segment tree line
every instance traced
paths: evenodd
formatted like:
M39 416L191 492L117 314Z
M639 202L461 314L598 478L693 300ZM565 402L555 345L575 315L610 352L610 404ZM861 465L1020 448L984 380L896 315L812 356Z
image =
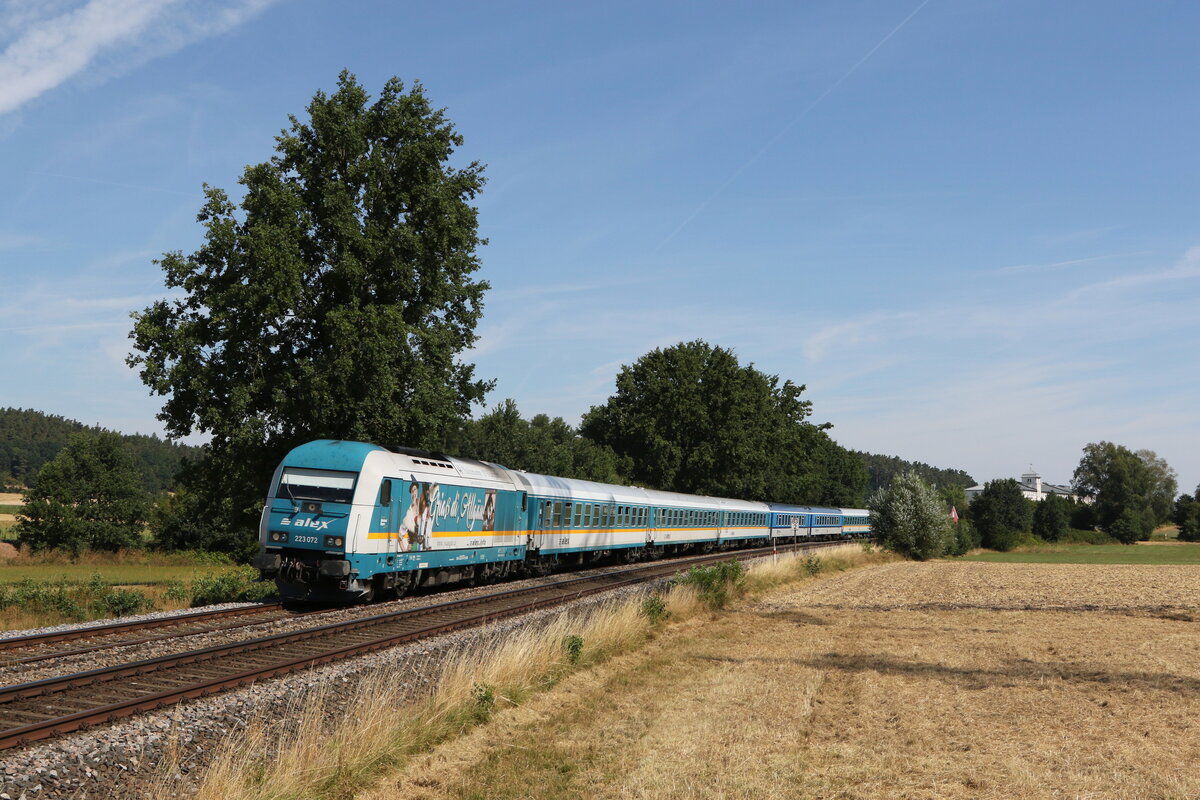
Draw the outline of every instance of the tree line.
M20 488L29 485L41 469L64 449L72 435L85 432L96 434L112 433L98 426L87 426L80 422L30 409L10 408L0 409L0 487ZM147 492L154 493L167 489L174 481L184 461L200 454L199 448L164 440L154 435L116 434L121 440L123 449L129 454L141 485Z
M1179 527L1179 540L1200 542L1200 486L1194 495L1175 496L1178 487L1176 473L1160 456L1149 450L1134 450L1109 442L1088 443L1073 474L1073 487L1080 499L1051 494L1039 501L1028 499L1015 479L1001 479L987 482L956 523L952 525L945 498L916 472L907 472L870 500L872 523L887 545L916 558L963 554L976 546L1007 551L1021 544L1060 541L1072 536L1077 540L1096 542L1104 540L1128 544L1149 539L1156 528L1172 522Z
M867 492L873 493L888 486L895 478L906 473L914 473L924 481L932 486L942 488L957 486L965 489L977 484L975 480L969 473L959 469L939 468L920 462L907 461L895 456L881 455L858 451L853 451L866 465L868 472Z

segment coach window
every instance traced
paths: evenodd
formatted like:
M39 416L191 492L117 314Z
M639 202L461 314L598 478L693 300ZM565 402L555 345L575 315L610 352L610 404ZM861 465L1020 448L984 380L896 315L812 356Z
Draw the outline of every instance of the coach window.
M552 523L553 527L562 527L562 501L554 501Z
M574 512L574 527L580 527L582 518L583 504L576 504Z
M563 523L565 527L570 527L572 522L572 502L565 502L565 510Z

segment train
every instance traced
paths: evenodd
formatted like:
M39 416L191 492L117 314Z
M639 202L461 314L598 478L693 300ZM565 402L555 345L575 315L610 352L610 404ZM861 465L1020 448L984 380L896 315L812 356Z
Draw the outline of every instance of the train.
M415 588L460 582L470 585L516 576L545 575L562 568L618 560L626 562L783 543L869 536L869 515L865 509L789 505L676 493L530 473L491 463L410 448L340 440L316 440L291 449L275 470L261 515L259 530L260 550L253 562L264 579L275 580L283 600L328 603L350 603L398 597Z

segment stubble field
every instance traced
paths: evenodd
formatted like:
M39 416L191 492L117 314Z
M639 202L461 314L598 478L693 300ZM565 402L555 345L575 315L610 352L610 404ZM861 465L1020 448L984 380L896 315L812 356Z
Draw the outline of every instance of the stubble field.
M1200 566L1071 565L904 562L856 570L773 593L731 612L671 626L646 648L579 675L414 764L407 772L363 795L420 797L783 798L1200 798Z

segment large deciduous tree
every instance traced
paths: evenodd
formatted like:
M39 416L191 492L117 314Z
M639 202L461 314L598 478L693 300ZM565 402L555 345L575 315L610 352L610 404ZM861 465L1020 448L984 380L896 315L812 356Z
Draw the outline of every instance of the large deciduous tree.
M1175 472L1152 451L1143 450L1136 453L1122 446L1103 441L1086 445L1079 465L1074 472L1074 486L1077 492L1092 499L1095 523L1119 541L1131 543L1140 539L1148 539L1156 524L1169 520L1176 486Z
M39 470L30 489L24 493L24 504L17 529L20 542L34 550L57 548L69 550L76 555L86 549L115 550L141 545L150 503L139 474L119 435L105 431L71 434L65 447Z
M616 379L616 393L603 405L593 407L582 420L581 433L600 444L609 447L630 466L629 479L637 485L681 492L784 502L860 504L867 474L862 462L830 440L823 428L807 422L812 403L799 398L805 387L739 364L733 352L698 340L652 351L621 370Z
M472 277L479 267L476 198L483 184L483 167L475 162L453 168L449 159L463 140L442 110L433 108L419 83L406 90L398 79L389 80L374 103L353 76L343 71L334 94L316 93L304 121L292 116L269 161L247 167L240 181L245 190L239 209L221 189L209 187L197 220L204 226L204 243L194 254L167 253L159 262L176 297L160 301L134 316L134 353L129 359L153 393L167 398L160 416L173 438L198 432L211 436L206 460L190 475L194 509L180 509L181 516L197 515L220 542L251 540L258 507L274 463L292 446L315 437L357 439L437 448L487 390L459 355L473 343L486 284Z

